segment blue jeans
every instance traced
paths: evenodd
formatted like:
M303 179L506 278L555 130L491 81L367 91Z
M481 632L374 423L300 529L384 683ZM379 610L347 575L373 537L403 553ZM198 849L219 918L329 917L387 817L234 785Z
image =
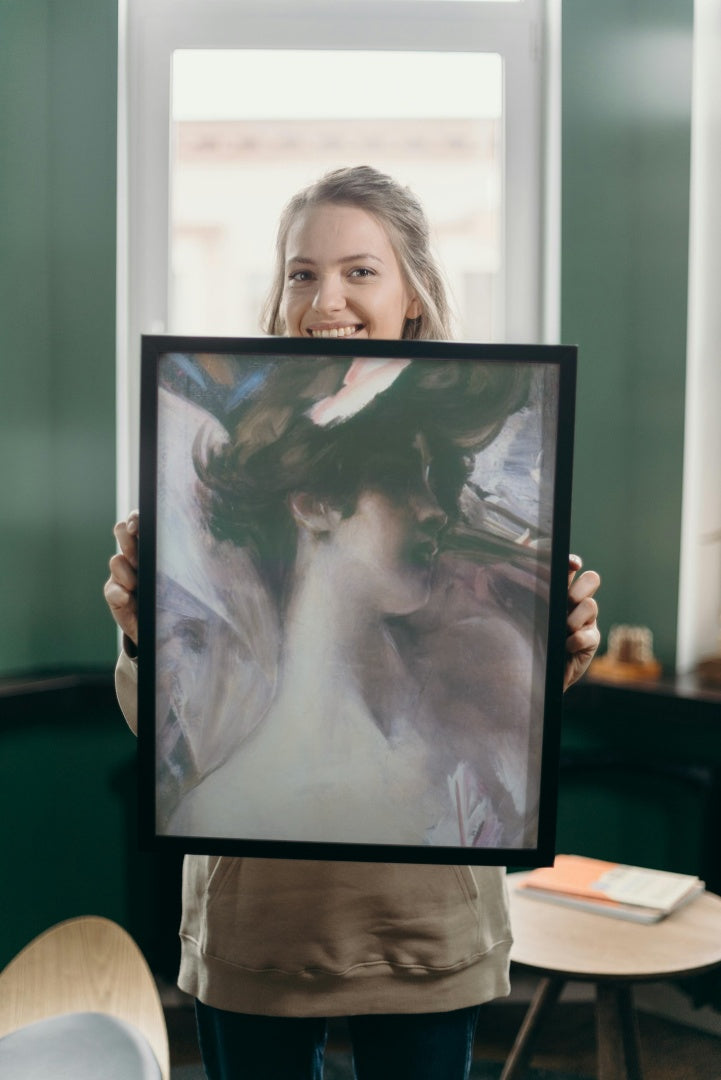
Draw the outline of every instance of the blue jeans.
M224 1011L195 1002L201 1055L208 1080L321 1080L327 1032L326 1018L293 1018L258 1016ZM348 1018L353 1051L354 1072L357 1080L467 1080L471 1066L473 1042L479 1006L450 1012L426 1014L365 1015Z

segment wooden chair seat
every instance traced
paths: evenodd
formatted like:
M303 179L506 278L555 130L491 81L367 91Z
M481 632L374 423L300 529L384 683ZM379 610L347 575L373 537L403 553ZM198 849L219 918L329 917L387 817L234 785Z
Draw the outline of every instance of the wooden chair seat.
M26 946L0 974L0 1038L39 1021L75 1014L104 1014L140 1032L153 1051L163 1080L169 1080L170 1069L167 1030L162 1006L153 977L139 948L125 930L110 920L95 916L84 916L60 923L44 932Z

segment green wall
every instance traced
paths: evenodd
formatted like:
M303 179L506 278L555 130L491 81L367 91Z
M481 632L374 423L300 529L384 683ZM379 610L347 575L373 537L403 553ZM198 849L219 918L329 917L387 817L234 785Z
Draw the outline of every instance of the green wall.
M0 699L0 819L7 825L2 831L2 856L7 869L0 909L0 968L36 935L56 922L82 914L100 914L127 925L132 907L131 882L138 855L130 849L135 837L128 827L135 804L134 787L135 740L121 721L109 678L107 688L89 687L56 692L39 691L23 699Z
M102 584L113 545L114 495L115 217L117 30L117 0L0 0L0 329L2 376L0 395L0 457L4 465L0 479L0 563L1 567L0 675L61 666L84 668L112 663L116 638L102 598Z
M688 238L692 0L568 0L563 6L562 341L579 344L579 373L572 544L602 576L601 629L618 622L650 625L654 633L657 656L672 667L675 653L682 474Z

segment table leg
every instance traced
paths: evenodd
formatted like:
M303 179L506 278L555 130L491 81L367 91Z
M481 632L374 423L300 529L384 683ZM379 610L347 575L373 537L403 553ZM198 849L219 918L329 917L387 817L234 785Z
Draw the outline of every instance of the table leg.
M631 985L627 983L614 983L597 983L597 1008L596 1015L599 1080L642 1080L637 1022L633 1006Z
M540 981L501 1074L500 1080L520 1080L530 1061L536 1037L542 1021L557 1001L566 979L555 977L546 977Z

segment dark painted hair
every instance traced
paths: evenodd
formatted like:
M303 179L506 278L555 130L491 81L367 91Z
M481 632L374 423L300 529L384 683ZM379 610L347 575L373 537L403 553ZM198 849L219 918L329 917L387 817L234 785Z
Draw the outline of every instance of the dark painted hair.
M509 415L524 405L528 389L525 369L514 364L412 361L387 389L349 419L321 427L307 415L315 403L338 392L348 371L348 361L334 358L291 358L277 363L251 401L246 404L224 443L212 443L202 431L194 450L196 470L201 481L201 496L213 535L247 548L272 591L280 601L295 555L298 531L289 505L292 494L306 492L351 516L361 490L376 490L401 500L419 476L420 460L414 441L422 432L431 456L429 481L439 505L452 522L459 514L459 496L469 473L472 454L494 440Z

